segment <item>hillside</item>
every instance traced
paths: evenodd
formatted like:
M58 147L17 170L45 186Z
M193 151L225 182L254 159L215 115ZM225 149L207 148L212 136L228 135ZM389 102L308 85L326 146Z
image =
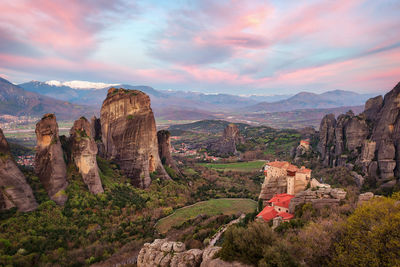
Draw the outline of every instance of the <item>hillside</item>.
M72 119L84 115L90 116L95 114L96 110L87 106L73 104L55 99L35 93L26 91L20 87L15 85L0 77L0 113L5 114L21 116L23 115L36 116L41 116L46 113L55 113L58 118L63 119Z
M252 112L275 112L288 111L300 109L313 109L332 108L346 106L350 106L363 105L367 99L376 95L368 94L359 94L354 92L339 90L334 91L330 91L320 94L311 93L307 92L302 92L295 95L285 100L274 102L262 102L252 106L245 108L245 111Z
M175 125L171 125L169 128L170 131L174 131L178 130L194 132L203 133L207 133L218 134L222 133L225 128L230 124L230 122L221 120L201 120L203 121L199 121L191 123L185 124ZM244 124L237 123L239 124L236 124L239 128L241 131L250 125Z

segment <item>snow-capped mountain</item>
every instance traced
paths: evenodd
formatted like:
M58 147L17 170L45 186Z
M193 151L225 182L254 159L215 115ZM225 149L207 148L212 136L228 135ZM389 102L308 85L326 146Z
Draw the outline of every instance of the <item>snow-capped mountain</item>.
M82 90L87 89L85 90L94 89L102 89L107 88L113 86L117 86L121 84L111 84L99 82L79 81L80 80L66 81L49 80L51 81L46 81L43 83L52 86L61 87L66 86L74 89L78 89ZM33 81L31 82L35 82L37 81Z

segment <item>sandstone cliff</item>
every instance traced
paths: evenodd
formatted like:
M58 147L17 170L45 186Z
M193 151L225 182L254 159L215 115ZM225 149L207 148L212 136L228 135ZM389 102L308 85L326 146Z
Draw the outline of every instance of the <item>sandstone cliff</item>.
M216 142L209 145L208 149L211 151L215 152L217 155L222 156L228 156L237 154L237 151L236 146L241 143L244 143L244 139L240 134L239 128L235 124L231 123L224 130L222 138L221 138Z
M170 132L166 130L161 130L157 132L159 156L163 165L168 166L168 167L173 169L179 176L180 172L175 163L172 157L171 153Z
M58 129L58 125L56 121L56 116L53 114L46 114L36 125L36 129L37 143L35 161L35 171L41 181L49 196L53 200L59 205L63 205L67 201L67 196L64 190L65 190L68 185L66 174L66 166L60 140L59 141Z
M107 96L102 105L100 118L102 131L102 141L104 145L104 157L115 161L129 178L131 178L133 184L138 187L145 188L149 186L151 182L150 174L155 173L164 179L170 179L163 166L159 157L157 140L156 127L153 112L150 106L150 97L141 91L111 88L108 92Z
M400 82L397 86L385 95L384 99L380 96L370 99L366 102L364 112L357 116L349 112L344 115L340 115L336 120L332 114L325 116L321 122L319 150L324 165L329 166L343 166L349 163L353 164L362 170L363 174L378 179L390 179L394 177L399 178L400 172Z
M0 210L16 207L21 211L25 212L34 210L38 206L34 196L31 188L28 184L25 177L19 169L14 161L9 149L9 146L1 129L0 130Z
M88 186L89 191L95 194L104 192L100 178L98 170L97 162L96 158L98 150L96 143L92 136L96 136L92 132L91 125L86 118L82 117L75 121L73 126L70 131L71 152L71 156L73 161L78 168L86 185Z

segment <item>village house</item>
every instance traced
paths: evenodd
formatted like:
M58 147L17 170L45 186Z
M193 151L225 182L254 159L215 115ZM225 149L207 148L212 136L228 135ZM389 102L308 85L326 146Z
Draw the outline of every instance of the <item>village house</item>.
M310 181L311 177L311 170L306 168L303 166L299 168L285 161L276 161L272 162L268 162L264 168L264 173L265 177L260 194L259 198L263 200L264 205L268 205L268 200L277 194L281 194L285 193L290 195L294 195L299 192L304 191Z
M290 200L295 196L288 194L284 193L282 194L278 194L274 196L269 200L267 201L267 205L256 217L265 221L269 221L275 218L280 217L283 221L287 221L293 218L294 216L293 214L289 213L289 208Z
M307 151L308 150L310 149L310 140L308 139L304 139L306 140L301 140L300 142L300 146L304 147Z

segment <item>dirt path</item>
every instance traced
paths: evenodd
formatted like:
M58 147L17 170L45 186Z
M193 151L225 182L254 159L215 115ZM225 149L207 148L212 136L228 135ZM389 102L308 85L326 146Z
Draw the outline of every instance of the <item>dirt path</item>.
M215 245L216 243L220 238L222 234L226 231L228 227L239 222L239 221L245 217L245 214L242 214L240 217L232 221L225 225L214 235L210 241L209 245L206 247L210 247Z

